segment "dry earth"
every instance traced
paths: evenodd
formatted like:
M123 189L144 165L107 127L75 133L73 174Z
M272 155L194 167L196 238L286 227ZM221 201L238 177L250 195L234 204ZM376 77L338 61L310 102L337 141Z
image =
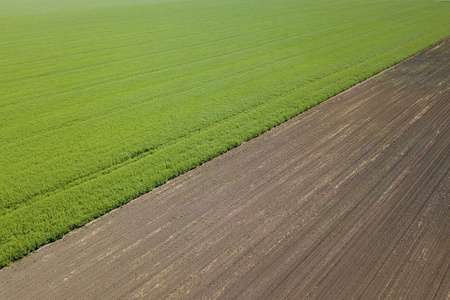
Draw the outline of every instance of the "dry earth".
M139 297L154 299L357 299L450 299L450 175L450 39L371 79L341 94L255 139L141 197L0 271L0 299L116 299Z

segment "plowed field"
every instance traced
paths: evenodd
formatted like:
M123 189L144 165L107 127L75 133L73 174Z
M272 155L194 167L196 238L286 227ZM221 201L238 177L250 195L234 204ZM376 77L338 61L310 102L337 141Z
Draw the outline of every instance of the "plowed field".
M450 44L447 40L325 102L301 115L145 195L32 254L19 262L0 270L0 299L74 299L89 298L212 299L341 299L448 299L450 286Z

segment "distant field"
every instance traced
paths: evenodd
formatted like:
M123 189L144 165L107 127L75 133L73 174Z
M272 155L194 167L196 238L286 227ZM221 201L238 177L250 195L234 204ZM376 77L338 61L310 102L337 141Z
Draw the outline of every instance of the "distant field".
M335 94L445 38L450 34L450 4L433 1L379 1L231 0L155 1L149 0L113 1L0 0L0 267L55 239L139 195L298 114Z

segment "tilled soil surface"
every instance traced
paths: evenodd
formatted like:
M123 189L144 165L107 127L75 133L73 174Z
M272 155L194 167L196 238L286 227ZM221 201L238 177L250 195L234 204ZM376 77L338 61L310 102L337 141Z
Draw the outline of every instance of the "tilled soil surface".
M0 299L116 299L140 297L152 299L372 299L450 299L450 39L443 42L325 102L288 122L139 198L0 271Z

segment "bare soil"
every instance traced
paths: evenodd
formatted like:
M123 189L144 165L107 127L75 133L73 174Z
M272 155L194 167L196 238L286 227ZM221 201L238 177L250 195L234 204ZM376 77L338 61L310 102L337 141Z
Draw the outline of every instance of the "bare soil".
M443 42L325 102L307 112L135 200L0 271L0 299L121 299L125 298L178 299L450 299L450 39Z

